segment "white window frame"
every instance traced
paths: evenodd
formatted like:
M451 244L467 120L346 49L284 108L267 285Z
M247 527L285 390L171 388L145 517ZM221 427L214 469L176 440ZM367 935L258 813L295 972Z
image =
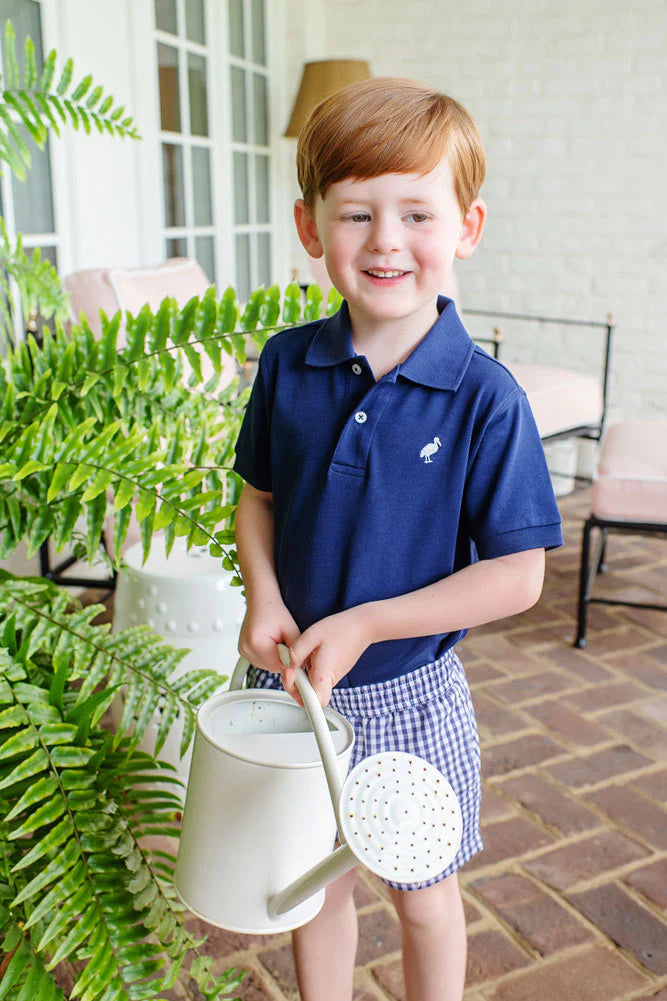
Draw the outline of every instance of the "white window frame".
M193 147L209 149L211 173L212 205L216 204L213 152L216 142L215 128L212 128L210 95L212 91L212 80L211 65L215 58L211 46L212 38L208 4L205 0L204 5L207 45L202 45L185 38L185 0L176 0L177 22L177 36L155 28L155 56L157 64L157 44L163 44L177 51L180 106L179 110L182 131L177 133L159 129L160 155L164 143L180 147L183 152L183 169L185 225L166 227L163 220L162 231L164 243L173 239L186 239L186 256L195 258L195 238L202 236L213 237L217 273L218 267L218 249L216 245L216 230L215 207L211 224L198 225L194 224L194 201L192 168L190 152ZM192 136L190 130L190 110L187 92L187 58L190 53L201 56L206 60L207 74L207 96L208 136ZM215 283L217 275L209 275L209 279ZM193 220L191 224L186 220Z
M272 111L269 98L271 87L271 78L269 32L265 30L265 43L267 62L265 66L248 59L233 55L228 50L228 79L231 79L232 68L238 68L245 73L261 75L265 78L267 86L267 105L269 121L268 145L258 145L254 143L234 141L230 133L230 159L233 164L233 156L236 152L248 155L249 171L247 190L250 219L256 217L256 188L255 155L269 156L269 188L270 210L268 223L236 223L232 221L233 237L249 234L251 251L250 260L251 289L259 285L258 276L257 241L251 238L256 235L267 233L270 237L272 264L274 255L275 214L273 204L275 194L271 187L271 170L272 150L271 145ZM246 102L245 114L248 136L255 136L255 126L253 91L252 86L245 89ZM251 8L252 0L243 0L244 38L248 38L252 15ZM230 126L232 121L231 88L230 84L229 116ZM265 29L268 27L267 9L269 4L265 2Z
M194 235L214 235L216 274L209 277L220 290L236 283L236 265L235 238L238 233L268 233L271 240L272 280L282 284L287 276L285 245L281 215L279 176L280 139L282 126L276 54L270 40L284 30L283 9L285 0L265 0L266 67L230 54L227 3L219 0L204 0L207 45L203 46L159 30L155 22L154 3L150 0L153 25L151 44L155 70L154 114L156 123L154 164L159 183L152 186L159 189L159 219L154 233L159 237L160 255L165 257L167 240L186 237L189 256L194 256ZM162 142L172 142L187 151L194 145L206 146L210 151L213 215L213 226L165 227L162 162ZM232 131L230 74L232 65L265 75L267 82L269 132L267 146L260 146L232 142ZM235 224L233 208L233 155L235 151L269 156L270 222L262 224ZM158 42L176 48L179 54L180 113L183 134L161 130L157 57ZM208 137L190 137L185 105L190 104L184 95L187 86L186 65L188 51L204 55L207 61ZM184 155L184 189L186 220L193 217L191 163ZM177 26L180 33L184 23L184 0L177 0ZM249 198L255 199L253 175L249 180ZM253 108L246 106L247 120L251 129ZM256 253L253 249L253 274L257 269ZM244 0L247 19L250 0ZM152 140L144 129L145 143Z
M49 136L46 148L49 159L51 180L51 194L54 222L53 232L23 234L23 249L29 253L35 248L55 248L58 272L61 276L71 269L71 243L65 236L62 221L66 216L67 198L68 192L66 179L65 156L63 146L49 129ZM18 236L13 195L13 184L22 183L15 178L10 168L6 166L0 179L0 189L2 193L2 214L10 244L15 245ZM33 0L39 7L42 52L45 58L53 47L58 51L59 67L64 61L58 45L56 32L57 20L54 6L41 0ZM17 344L25 339L26 333L24 323L28 318L22 318L18 289L13 279L10 283L13 302L14 337ZM21 72L23 72L23 49L17 45L17 56ZM4 21L1 26L2 32L0 65L4 58Z

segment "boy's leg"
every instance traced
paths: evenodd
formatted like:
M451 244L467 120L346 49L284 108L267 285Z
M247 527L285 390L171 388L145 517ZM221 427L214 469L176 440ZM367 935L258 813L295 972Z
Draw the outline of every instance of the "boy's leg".
M354 887L358 869L353 869L327 887L325 903L318 915L307 924L295 930L292 935L294 956L301 1001L351 1001L353 992L353 978L358 934L357 919L353 896Z
M464 987L467 955L465 917L456 873L434 885L420 890L400 890L389 888L402 928L403 962L407 1001L461 1001Z

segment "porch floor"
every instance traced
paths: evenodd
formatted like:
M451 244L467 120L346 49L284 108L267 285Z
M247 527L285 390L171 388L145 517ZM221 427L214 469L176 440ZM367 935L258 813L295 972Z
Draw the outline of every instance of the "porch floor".
M590 508L588 490L561 499L567 546L549 555L545 588L539 604L525 614L474 630L459 649L469 677L481 735L484 783L483 816L484 850L462 869L461 881L468 922L468 967L465 1001L667 1001L667 814L663 805L667 797L667 613L614 606L591 606L587 649L573 649L581 526ZM399 923L381 883L364 872L356 893L360 930L354 1001L406 1001L401 971ZM234 965L248 972L237 994L244 1001L295 1001L298 996L288 934L255 937L223 932L201 925L222 970ZM662 603L667 595L667 541L649 537L610 536L607 573L598 579L595 594ZM191 997L182 984L172 992L173 999Z

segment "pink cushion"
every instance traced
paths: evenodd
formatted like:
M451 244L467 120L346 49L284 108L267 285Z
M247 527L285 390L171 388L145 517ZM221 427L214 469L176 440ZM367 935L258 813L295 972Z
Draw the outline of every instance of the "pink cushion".
M101 336L101 324L98 310L103 309L107 316L112 316L119 309L115 291L112 287L109 276L109 268L90 268L75 272L65 277L64 284L70 295L72 318L74 322L78 322L81 312L85 315L92 331L97 337Z
M512 362L507 366L526 392L541 436L543 437L576 427L599 424L602 416L603 403L601 386L597 379L572 370L543 365L517 362Z
M172 258L155 267L134 268L130 269L117 267L109 270L109 280L114 291L119 308L136 315L147 302L154 313L166 296L173 296L181 308L194 295L201 297L211 284L198 262L184 258Z
M63 283L70 294L71 308L74 321L78 321L80 313L84 313L95 336L101 337L100 308L110 317L120 309L136 315L147 302L154 312L166 296L173 296L181 308L193 295L202 296L210 284L198 262L184 258L172 258L154 267L132 268L98 268L84 269L66 276ZM123 323L118 340L119 347L125 344Z
M611 425L604 436L593 486L592 512L598 517L611 520L648 522L667 524L667 421L635 421Z
M195 295L201 297L211 285L197 261L185 258L172 258L156 266L136 268L103 268L85 269L68 275L63 282L70 293L72 314L75 321L84 313L94 334L101 337L100 308L110 317L120 310L136 315L146 303L155 312L166 295L175 298L180 308ZM227 385L236 374L236 365L231 357L223 352L221 386ZM200 354L204 382L214 374L213 364L202 350ZM126 345L124 321L119 331L117 342L119 348ZM187 375L190 371L189 363L184 360L184 370Z

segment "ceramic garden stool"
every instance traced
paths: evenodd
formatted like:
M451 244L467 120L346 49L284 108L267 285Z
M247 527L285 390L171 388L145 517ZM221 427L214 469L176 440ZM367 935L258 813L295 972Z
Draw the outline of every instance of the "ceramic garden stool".
M214 669L230 677L238 658L237 642L245 610L245 602L239 587L231 587L232 574L222 569L220 560L210 556L206 547L185 548L185 540L179 537L167 559L161 538L157 538L143 567L141 543L131 546L123 554L128 570L119 574L114 603L113 632L139 624L147 624L170 645L177 648L187 647L190 651L178 665L175 676L195 668ZM182 781L187 781L191 752L181 760L178 754L183 725L176 720L159 757L176 766ZM140 748L152 753L160 719L156 716L146 732ZM113 721L118 723L123 706L119 698L112 707Z
M594 603L646 608L667 611L667 606L591 597L591 590L596 574L604 571L607 536L611 532L667 534L667 421L636 421L611 425L604 434L593 484L592 511L583 528L578 609L578 628L575 646L582 648L586 643L586 623L588 604ZM591 557L591 541L594 528L600 531L596 552Z

